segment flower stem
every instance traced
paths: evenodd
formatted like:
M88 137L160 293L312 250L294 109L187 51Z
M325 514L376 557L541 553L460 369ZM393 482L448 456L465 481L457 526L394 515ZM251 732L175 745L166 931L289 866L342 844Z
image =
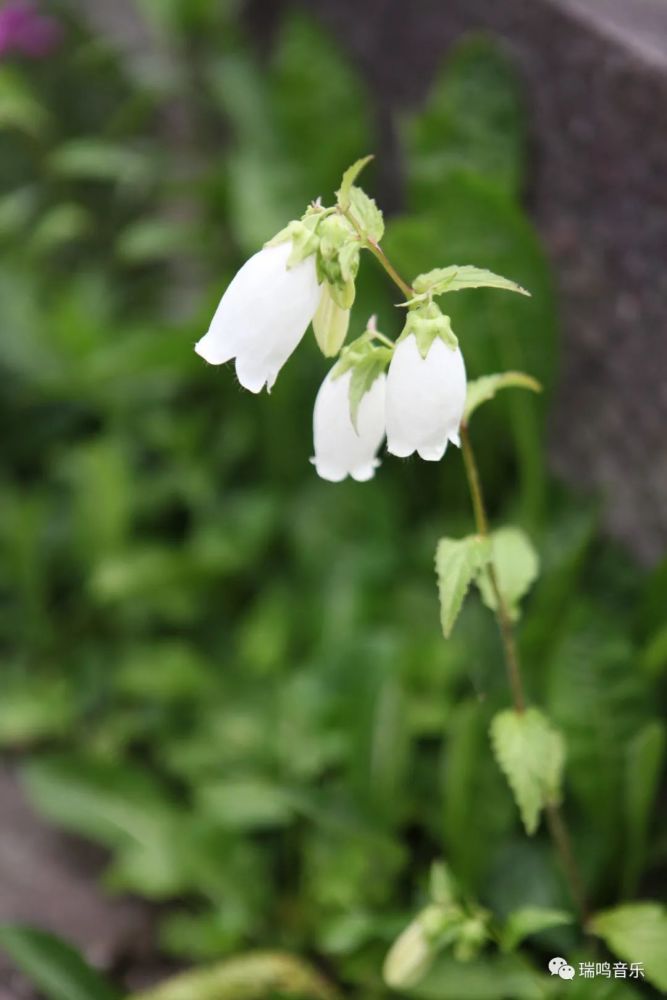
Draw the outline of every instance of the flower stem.
M410 285L400 276L389 260L380 246L376 243L372 241L367 241L366 246L376 258L392 280L408 299L414 297L414 291Z
M509 683L516 713L524 713L526 705L519 655L511 619L506 603L499 587L496 568L491 559L487 569L495 601L495 613L502 641ZM549 802L545 807L550 836L561 862L572 900L579 912L583 925L587 922L588 912L583 885L568 829L558 803ZM489 536L489 524L478 469L467 426L464 422L460 428L462 451L478 534L485 537Z
M488 565L489 578L495 601L495 613L501 637L510 688L515 709L519 713L524 713L526 705L519 655L509 610L499 587L496 567L491 559ZM574 853L568 829L559 806L549 802L546 806L547 820L552 841L560 859L571 896L585 927L588 917L588 911L581 877ZM489 523L478 469L467 426L464 421L460 429L462 450L469 489L478 533L486 538L489 534ZM409 298L413 297L415 291L401 278L378 244L367 242L367 246L399 289ZM348 216L355 228L359 232L354 219Z
M400 275L389 260L380 245L376 242L365 237L362 231L353 216L348 212L344 210L343 214L353 227L359 236L363 246L367 247L373 255L379 262L391 279L409 300L414 296L414 290Z
M505 599L500 590L495 566L492 559L488 564L487 571L495 603L495 611L504 651L509 683L517 713L523 713L525 709L525 699L519 657L510 616ZM462 450L467 479L474 512L477 531L483 537L489 537L489 524L477 465L466 424L462 424L460 429Z

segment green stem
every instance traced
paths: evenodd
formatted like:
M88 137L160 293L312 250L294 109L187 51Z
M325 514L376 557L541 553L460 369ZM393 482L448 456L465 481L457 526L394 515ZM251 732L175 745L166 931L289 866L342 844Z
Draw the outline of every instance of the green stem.
M510 688L515 709L519 713L524 713L526 705L520 660L512 622L507 605L499 588L496 568L492 558L488 565L489 579L495 601L495 613L501 637ZM566 823L558 805L549 802L546 807L547 820L552 841L560 858L573 902L579 912L584 926L587 921L588 912L583 885ZM467 426L464 421L460 429L463 458L478 533L486 538L489 534L489 523L478 469ZM394 282L409 299L414 293L410 285L402 279L379 246L368 242L368 247ZM356 229L354 220L349 218Z
M401 277L389 260L380 246L372 241L367 241L366 246L378 261L392 280L403 293L407 299L411 299L414 295L414 291L410 285L405 281Z
M524 713L526 703L517 648L509 610L499 587L496 569L492 559L488 562L487 571L495 602L495 612L503 646L509 683L517 713ZM463 458L478 532L483 537L489 537L489 524L477 465L466 424L462 424L460 429Z
M379 262L391 279L403 293L407 299L411 299L414 295L414 290L400 275L389 260L380 245L374 241L370 240L365 236L352 215L348 212L344 210L343 214L353 227L359 236L363 244L373 255Z

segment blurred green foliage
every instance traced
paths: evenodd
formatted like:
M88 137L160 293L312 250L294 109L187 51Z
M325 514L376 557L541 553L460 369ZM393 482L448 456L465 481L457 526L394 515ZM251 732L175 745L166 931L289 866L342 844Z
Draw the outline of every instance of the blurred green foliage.
M444 855L466 892L503 918L519 907L571 908L561 875L543 832L528 842L488 745L488 720L508 700L494 622L476 598L467 605L451 641L442 641L432 553L438 534L469 530L471 522L458 454L441 465L388 460L369 485L320 483L309 465L311 404L326 367L310 339L282 374L270 399L240 392L231 371L205 367L191 351L227 281L241 260L320 193L328 199L346 165L375 146L372 101L330 38L303 15L285 18L268 61L261 62L225 4L141 4L174 59L166 71L139 77L100 40L71 23L66 52L40 65L0 66L0 271L3 462L0 501L2 675L0 679L0 744L21 755L25 787L47 817L109 848L105 887L167 902L160 920L160 949L190 961L217 958L248 946L277 946L317 956L354 997L385 997L379 972L386 949L423 900L429 862ZM544 566L519 632L529 689L567 736L567 810L590 896L599 907L654 887L667 845L656 837L653 815L665 746L657 696L667 660L664 626L665 570L646 576L598 532L598 511L551 481L544 464L544 421L556 372L556 312L548 266L519 199L526 167L524 111L510 67L489 41L473 39L448 59L425 108L404 122L405 213L388 220L386 249L408 275L450 262L488 267L530 288L532 300L490 291L458 293L447 302L472 375L521 368L544 382L546 394L506 393L476 417L474 433L493 516L505 515L531 532ZM581 947L574 931L565 925L541 933L523 953L458 962L446 957L409 996L444 999L559 996L541 971L552 953ZM391 292L371 259L364 261L352 333L374 311L388 334L399 328ZM637 995L630 984L600 984L596 996L619 1000Z

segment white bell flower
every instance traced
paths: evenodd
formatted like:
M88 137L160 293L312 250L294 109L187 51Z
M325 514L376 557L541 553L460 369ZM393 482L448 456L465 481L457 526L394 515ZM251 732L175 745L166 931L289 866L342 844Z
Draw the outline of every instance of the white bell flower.
M349 475L357 481L366 481L372 478L380 462L376 455L384 437L385 429L385 395L386 375L380 374L360 401L357 414L357 429L353 425L350 410L349 392L352 370L348 370L334 379L330 371L321 386L315 401L313 423L315 456L311 459L320 477L333 482L340 482Z
M453 349L436 335L424 359L420 353L415 335L411 334L397 344L387 375L386 396L386 414L387 448L390 453L399 457L406 457L416 451L424 460L437 461L444 455L448 441L460 446L459 430L466 399L466 373L462 355L458 347Z
M317 309L321 295L316 272L315 255L311 254L292 267L287 266L293 245L291 239L273 246L267 246L253 256L241 267L224 293L206 334L195 346L195 351L209 363L219 365L235 357L237 377L244 388L258 394L265 385L270 392L280 370L298 345Z

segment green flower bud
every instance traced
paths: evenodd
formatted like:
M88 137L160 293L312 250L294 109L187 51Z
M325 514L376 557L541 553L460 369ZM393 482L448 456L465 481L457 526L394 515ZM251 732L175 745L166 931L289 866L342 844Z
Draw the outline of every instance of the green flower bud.
M338 354L346 338L350 317L350 309L341 307L333 296L331 287L326 281L322 286L322 292L318 308L312 322L314 333L319 347L325 357L332 357Z

